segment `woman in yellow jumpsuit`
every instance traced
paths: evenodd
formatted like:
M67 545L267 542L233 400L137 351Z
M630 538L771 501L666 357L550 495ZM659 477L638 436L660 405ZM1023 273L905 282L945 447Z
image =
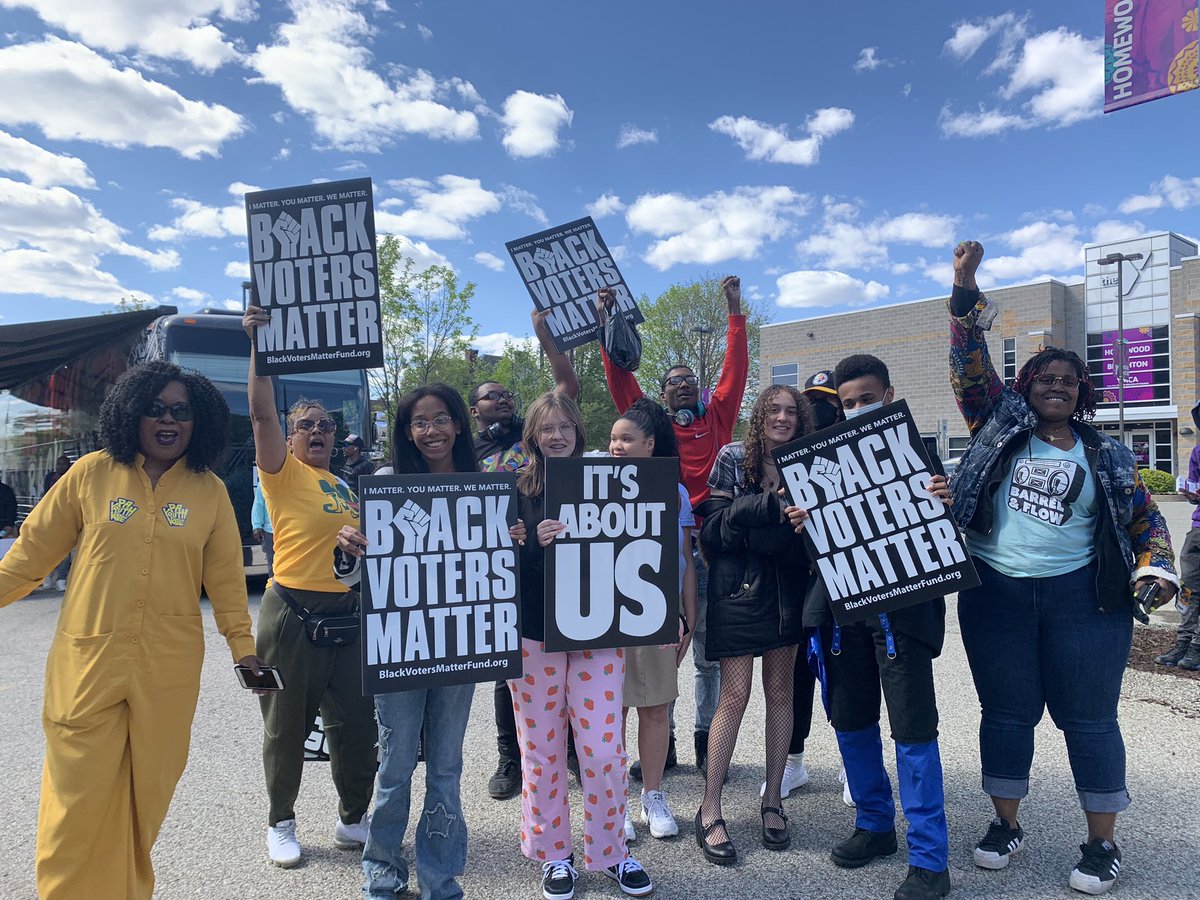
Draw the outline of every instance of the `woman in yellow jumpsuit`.
M163 362L130 369L114 386L101 408L99 432L103 450L83 456L53 487L25 521L18 541L0 562L0 607L29 594L77 543L78 548L47 663L43 714L46 748L40 804L36 861L38 890L42 900L150 900L155 885L150 853L187 760L191 725L197 700L204 646L199 598L202 584L210 599L215 619L236 660L256 670L238 527L225 486L209 469L224 449L230 412L208 379Z

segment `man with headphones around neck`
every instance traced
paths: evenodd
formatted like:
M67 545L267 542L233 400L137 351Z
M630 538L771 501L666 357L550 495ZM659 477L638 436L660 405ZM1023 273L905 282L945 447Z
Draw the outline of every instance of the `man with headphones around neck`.
M498 382L488 381L479 384L469 393L468 402L478 429L474 442L476 457L482 472L516 472L527 460L522 440L524 420L516 411L513 394ZM514 797L522 787L520 756L511 692L504 680L495 683L494 701L499 757L498 768L488 781L488 793L492 798L500 800ZM555 346L546 323L548 311L534 310L531 314L535 333L545 353L555 380L555 390L578 401L580 384L570 359Z
M687 489L693 508L709 497L708 477L720 448L730 442L739 415L748 374L748 347L746 320L741 308L740 278L730 275L721 281L728 311L727 346L722 372L707 402L703 398L704 390L690 366L682 364L671 366L660 379L660 397L672 419L679 450L681 480ZM697 577L697 622L689 624L693 632L692 650L695 667L695 745L698 769L706 768L708 733L719 695L720 677L719 664L705 657L707 569L694 543L693 554ZM619 413L628 409L643 393L633 373L616 366L602 350L602 354L609 390ZM597 295L597 309L602 324L610 290L604 289ZM672 768L676 757L673 715L667 767Z

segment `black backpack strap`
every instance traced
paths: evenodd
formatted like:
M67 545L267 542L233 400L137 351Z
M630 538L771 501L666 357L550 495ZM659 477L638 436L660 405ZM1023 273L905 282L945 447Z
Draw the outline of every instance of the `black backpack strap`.
M298 604L286 589L276 581L272 584L277 594L298 618L307 625L312 615L312 614Z

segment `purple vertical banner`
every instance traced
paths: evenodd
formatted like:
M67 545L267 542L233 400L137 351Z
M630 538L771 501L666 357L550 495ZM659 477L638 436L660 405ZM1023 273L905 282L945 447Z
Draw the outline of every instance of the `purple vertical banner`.
M1153 339L1149 327L1124 330L1127 358L1124 397L1125 401L1154 400L1153 381ZM1103 362L1102 385L1102 402L1118 402L1117 356L1119 331L1108 331L1102 334Z
M1105 113L1200 87L1197 51L1198 23L1200 8L1199 0L1106 0L1105 61Z

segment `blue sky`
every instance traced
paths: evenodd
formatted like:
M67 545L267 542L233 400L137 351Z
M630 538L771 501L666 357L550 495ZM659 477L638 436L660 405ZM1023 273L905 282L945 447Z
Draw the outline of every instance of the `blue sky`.
M0 0L0 324L95 314L126 294L189 308L238 301L246 266L242 191L369 175L375 182L378 230L400 234L418 263L447 262L478 286L474 308L484 350L527 332L530 301L504 251L504 242L591 212L635 292L656 295L673 282L734 271L775 321L937 295L949 281L949 248L967 236L986 243L985 285L1081 275L1082 244L1154 229L1200 235L1200 91L1102 117L1103 2L1040 3L1037 11L1000 3L695 3L403 2L399 0Z

